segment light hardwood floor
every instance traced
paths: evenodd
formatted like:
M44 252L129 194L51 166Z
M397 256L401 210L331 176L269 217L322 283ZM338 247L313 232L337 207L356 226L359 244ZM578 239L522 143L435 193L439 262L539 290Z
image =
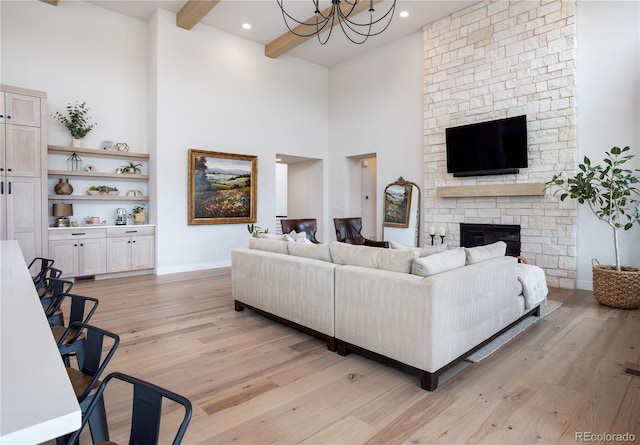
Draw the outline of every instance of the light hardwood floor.
M550 299L562 301L565 305L536 323L504 347L478 364L462 363L443 376L436 392L422 391L416 378L353 354L343 358L327 350L325 343L250 312L234 312L229 268L160 276L153 275L97 281L77 281L73 293L98 297L101 302L91 323L121 335L121 344L106 372L119 371L145 379L190 398L195 412L183 444L461 444L576 443L576 433L632 433L640 444L640 379L622 373L625 362L640 363L640 310L617 310L599 305L589 292L551 289ZM111 439L120 440L126 427L126 415L120 414ZM123 398L116 395L106 400L109 407L121 414ZM180 414L175 408L166 414L169 420Z

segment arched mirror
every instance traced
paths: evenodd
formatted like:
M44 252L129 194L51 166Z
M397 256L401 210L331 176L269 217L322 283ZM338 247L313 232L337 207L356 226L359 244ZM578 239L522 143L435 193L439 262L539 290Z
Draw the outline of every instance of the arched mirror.
M393 241L406 246L418 246L419 242L419 233L421 198L421 190L414 182L405 181L401 176L398 180L390 184L385 188L384 199L383 232L383 241Z

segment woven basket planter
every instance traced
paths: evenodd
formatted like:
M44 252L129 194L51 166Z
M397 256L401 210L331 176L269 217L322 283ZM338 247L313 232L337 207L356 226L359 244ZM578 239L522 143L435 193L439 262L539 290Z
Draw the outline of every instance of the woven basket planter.
M600 265L596 259L592 260L593 274L593 293L596 300L601 304L612 307L626 309L635 309L640 307L640 268L621 267L621 271L617 271L615 266L609 265Z

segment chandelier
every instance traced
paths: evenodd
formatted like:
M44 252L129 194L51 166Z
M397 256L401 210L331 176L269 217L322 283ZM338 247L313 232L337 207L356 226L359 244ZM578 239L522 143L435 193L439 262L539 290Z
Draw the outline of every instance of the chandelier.
M320 12L320 0L309 0L313 3L314 11L314 16L305 21L301 21L295 18L286 11L284 6L285 0L276 0L281 9L284 21L290 32L297 36L306 38L316 35L320 44L323 45L327 43L331 35L332 30L335 25L339 24L347 38L353 43L362 44L371 36L379 35L387 29L391 22L397 1L393 0L385 14L375 14L374 4L378 3L382 0L331 0L330 6ZM352 17L367 9L369 13L367 21L357 21ZM328 27L326 38L321 38L319 34Z

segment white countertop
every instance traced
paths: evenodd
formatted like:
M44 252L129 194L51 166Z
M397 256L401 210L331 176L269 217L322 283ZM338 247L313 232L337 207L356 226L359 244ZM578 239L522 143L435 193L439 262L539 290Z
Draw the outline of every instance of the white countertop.
M0 444L34 444L47 441L78 429L81 424L81 411L28 270L17 241L0 241Z

